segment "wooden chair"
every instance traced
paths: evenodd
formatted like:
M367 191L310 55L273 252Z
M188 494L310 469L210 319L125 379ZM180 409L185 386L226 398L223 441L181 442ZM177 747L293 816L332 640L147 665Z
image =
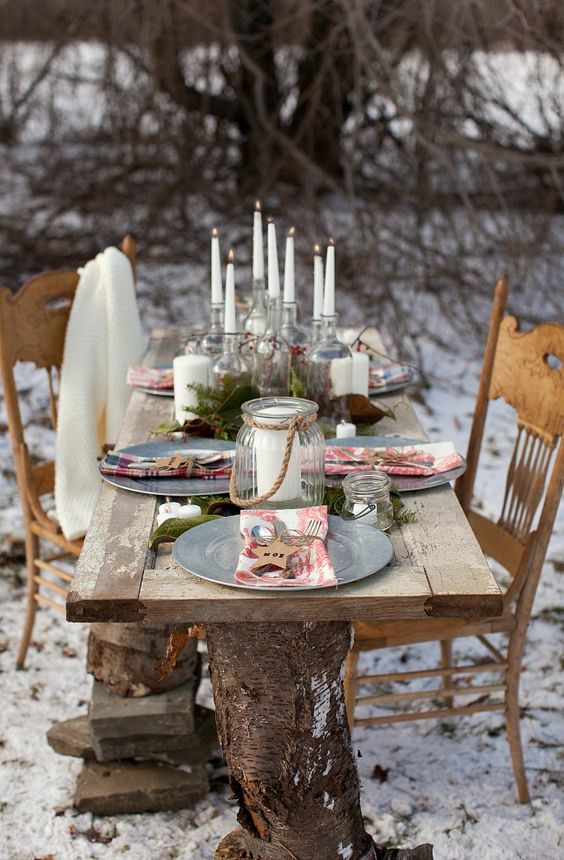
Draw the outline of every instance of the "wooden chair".
M17 668L23 668L31 637L37 607L40 603L65 613L64 599L73 575L55 562L76 559L81 552L82 540L69 541L63 535L55 517L47 514L42 503L42 497L54 491L55 465L53 461L34 464L26 443L14 372L15 364L20 361L31 362L47 371L49 390L50 416L52 426L56 431L57 415L57 390L56 381L62 364L66 326L79 278L75 271L62 270L43 273L27 280L15 294L6 288L0 288L0 365L14 462L24 521L27 574L27 603L24 627L17 660ZM132 236L125 236L121 246L135 270L136 246ZM41 553L40 540L52 545L55 551L45 555Z
M530 800L520 738L518 692L522 657L532 605L564 485L564 445L561 440L564 429L564 325L542 324L528 332L521 332L516 318L504 315L509 284L503 277L497 285L469 445L467 469L454 488L484 553L500 564L510 574L510 584L504 594L503 616L489 619L430 618L407 622L355 623L355 643L347 661L345 683L347 710L351 727L455 716L493 710L504 711L519 802ZM470 507L489 401L502 397L517 414L516 441L508 469L501 514L495 523ZM440 665L414 671L404 671L359 677L358 660L361 651L435 641L439 642ZM453 662L452 645L455 638L476 636L488 655L460 666ZM401 691L375 695L357 695L360 684L387 685L409 682L419 678L432 685L435 678L441 686L430 689ZM413 706L419 700L418 710L396 711L387 715L357 718L354 711L358 704L383 707ZM506 633L506 647L492 644L487 634ZM484 673L492 673L493 682L479 682ZM476 701L462 704L470 696Z

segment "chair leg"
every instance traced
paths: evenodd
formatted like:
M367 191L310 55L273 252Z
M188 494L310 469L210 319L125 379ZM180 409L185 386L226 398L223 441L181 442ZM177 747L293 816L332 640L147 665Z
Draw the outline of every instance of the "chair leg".
M354 715L357 689L358 685L357 676L357 667L359 656L359 651L351 650L347 656L345 666L344 689L346 709L350 730L354 729Z
M26 612L24 622L24 627L22 635L16 664L18 669L23 669L33 629L37 607L37 603L35 597L39 587L34 580L35 572L34 560L38 557L39 549L39 539L35 534L27 533L25 543L27 574L27 597Z
M440 667L444 669L450 667L452 664L452 640L440 640ZM452 696L444 696L443 701L445 707L453 707L454 700ZM452 680L451 676L443 675L442 678L442 683L443 687L449 686Z
M505 710L507 733L515 779L518 799L520 803L530 803L530 797L527 778L525 770L520 729L520 719L518 695L519 689L519 674L516 678L508 677L505 699Z

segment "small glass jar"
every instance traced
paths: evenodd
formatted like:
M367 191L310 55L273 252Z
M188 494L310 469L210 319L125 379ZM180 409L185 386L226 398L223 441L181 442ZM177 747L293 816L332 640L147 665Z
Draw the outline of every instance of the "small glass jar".
M237 435L235 464L236 494L244 506L270 509L285 508L297 508L322 504L325 486L324 451L325 445L324 438L316 422L318 406L313 401L290 397L265 397L248 401L241 406L246 421ZM288 442L288 434L292 421L297 418L303 419L303 425L296 433L293 440L286 474L280 487L267 500L259 501L262 496L269 493L280 473ZM252 426L255 422L266 427Z
M376 470L368 472L355 472L347 475L344 479L342 485L345 497L341 512L342 518L346 520L357 520L374 526L384 532L389 530L393 524L393 509L390 496L390 479L387 474Z

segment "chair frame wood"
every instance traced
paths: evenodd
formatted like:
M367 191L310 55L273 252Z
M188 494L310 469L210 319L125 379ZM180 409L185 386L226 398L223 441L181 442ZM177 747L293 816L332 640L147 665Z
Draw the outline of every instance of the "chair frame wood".
M56 432L57 418L57 384L63 358L65 334L71 308L79 279L78 272L67 270L44 272L29 279L14 294L8 288L0 288L0 364L12 451L23 517L27 580L27 598L25 620L17 658L17 668L23 668L30 642L38 604L43 604L64 614L66 593L73 577L71 573L55 562L70 561L79 557L83 539L69 541L65 538L57 521L43 506L41 497L53 493L55 484L55 462L51 461L35 464L26 443L14 370L17 362L31 362L38 368L47 370L51 426ZM121 244L121 249L128 256L135 274L136 258L136 245L132 236L126 235ZM45 555L39 542L54 545L56 551Z
M512 576L504 595L504 611L500 618L468 620L433 618L409 622L355 623L355 642L347 660L345 679L346 706L351 727L455 716L497 710L504 713L519 802L530 801L520 736L518 691L524 646L533 603L564 485L564 326L548 323L522 333L514 316L504 316L508 292L508 279L503 276L497 283L467 455L467 470L456 482L455 492L485 555L494 559ZM493 522L471 507L472 498L489 403L501 396L517 414L517 438L507 475L505 494L499 521ZM440 665L427 669L360 676L357 669L360 652L432 641L440 642ZM436 678L442 686L430 689L366 696L357 694L360 684L386 685ZM453 660L453 640L468 636L476 637L488 654L487 659L458 666ZM397 712L389 715L358 718L355 714L357 705L386 706L412 703L423 700L435 700L435 707ZM487 634L506 633L506 651L494 646ZM494 682L472 683L485 672L498 676ZM547 360L552 355L561 361L558 368ZM469 695L477 698L468 704L458 704Z

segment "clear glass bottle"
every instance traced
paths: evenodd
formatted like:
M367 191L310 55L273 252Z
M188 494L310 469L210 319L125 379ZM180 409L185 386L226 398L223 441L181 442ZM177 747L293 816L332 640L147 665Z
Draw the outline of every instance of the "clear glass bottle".
M305 391L306 377L306 354L309 347L309 335L306 329L298 323L297 319L298 315L298 306L297 302L283 302L282 311L282 318L281 333L289 345L290 351L290 362L291 370L295 371L298 379L302 384Z
M374 526L383 531L389 531L393 523L393 509L390 496L390 478L385 472L377 471L351 473L344 478L342 485L345 497L341 512L342 518L346 520L357 520Z
M251 366L247 359L241 354L240 345L240 336L237 334L223 334L223 351L216 359L213 363L211 369L211 385L215 387L221 387L225 382L227 378L232 379L236 385L250 384L251 380Z
M320 340L313 344L307 356L306 381L306 395L318 403L320 417L333 420L340 419L348 413L346 402L347 395L352 392L352 355L348 346L340 342L337 337L337 315L322 317L322 331Z
M210 325L206 333L201 339L200 346L202 352L212 357L221 355L223 351L224 323L224 303L215 303L211 305L210 320Z
M314 402L299 398L287 397L266 397L248 401L242 405L242 412L261 424L272 424L272 429L258 428L244 424L237 434L235 464L236 484L238 497L249 501L262 495L270 490L280 472L288 437L288 430L276 429L277 425L289 426L291 420L297 416L307 420L308 426L297 432L293 442L286 476L280 488L268 500L259 503L261 508L296 508L322 504L325 489L324 438L316 422L318 406Z
M323 323L321 318L312 318L311 325L311 344L312 346L319 342L322 338L323 327Z
M290 349L288 343L280 333L281 325L282 304L281 297L268 300L268 318L266 332L254 343L253 372L252 382L259 390L262 396L273 395L285 396L289 394L290 376Z
M264 278L253 279L252 302L251 310L244 320L243 326L245 331L253 335L260 337L265 333L267 325L267 300L265 282Z

